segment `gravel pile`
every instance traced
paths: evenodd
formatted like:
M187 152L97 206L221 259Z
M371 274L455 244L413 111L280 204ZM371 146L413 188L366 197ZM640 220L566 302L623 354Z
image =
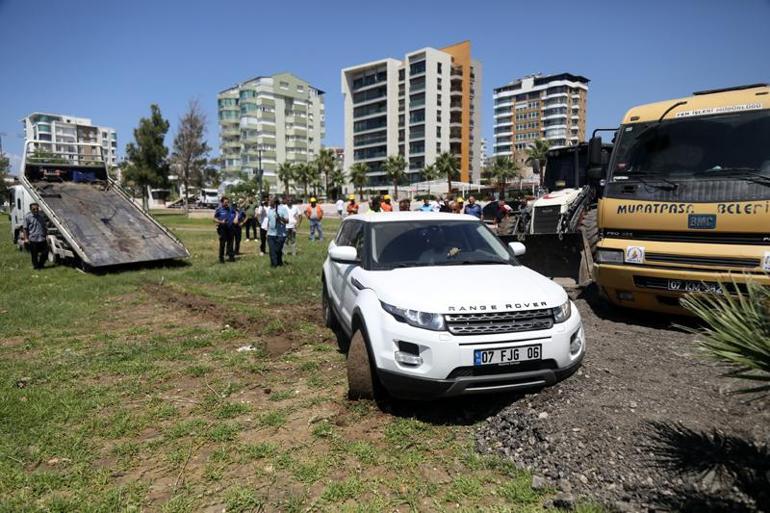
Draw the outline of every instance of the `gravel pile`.
M759 399L749 403L745 398L731 394L728 387L735 384L720 376L721 370L697 353L692 335L646 319L642 323L629 317L609 317L609 312L599 311L599 317L585 300L576 303L584 319L589 345L582 369L560 385L524 397L488 419L477 432L476 442L479 452L504 455L533 473L533 487L558 489L552 505L569 509L580 499L598 501L617 511L760 511L762 507L761 489L770 490L770 473L756 477L759 483L737 483L735 478L704 468L693 469L689 472L676 472L660 462L660 454L670 455L669 449L658 452L656 441L663 435L686 453L687 464L697 466L698 454L705 454L712 449L709 436L715 429L749 443L747 459L765 455L770 437L770 417L767 404ZM751 486L761 491L752 494Z

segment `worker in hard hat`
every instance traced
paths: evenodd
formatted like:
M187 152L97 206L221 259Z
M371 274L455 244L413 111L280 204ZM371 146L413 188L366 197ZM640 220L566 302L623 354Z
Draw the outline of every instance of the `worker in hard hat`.
M463 213L464 207L464 200L462 197L457 197L452 205L452 212L455 213Z
M309 220L310 226L310 240L312 241L316 240L316 234L317 236L317 240L323 240L323 233L321 223L323 216L323 211L321 206L317 203L317 199L314 197L310 197L310 203L305 210L305 217Z
M358 214L359 207L357 203L356 204L355 196L352 194L348 196L348 198L349 202L347 206L347 214L349 215L353 215Z
M393 211L393 207L391 203L391 196L387 194L385 194L382 199L381 203L380 204L380 208L382 212L391 212Z

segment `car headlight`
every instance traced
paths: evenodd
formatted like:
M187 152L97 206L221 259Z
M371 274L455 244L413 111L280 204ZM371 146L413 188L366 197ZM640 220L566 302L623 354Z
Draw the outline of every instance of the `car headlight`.
M569 319L571 315L571 301L568 299L565 303L560 306L553 309L555 323L560 323L565 321Z
M445 327L444 318L442 314L427 313L414 310L401 308L381 302L383 309L392 315L397 321L406 323L412 326L435 331L444 331Z
M619 250L603 249L598 249L596 254L595 261L598 263L605 263L624 264L624 255L623 251Z

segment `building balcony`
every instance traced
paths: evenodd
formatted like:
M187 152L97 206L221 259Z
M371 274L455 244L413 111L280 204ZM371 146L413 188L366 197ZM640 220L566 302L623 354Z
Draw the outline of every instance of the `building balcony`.
M240 130L237 128L224 128L220 131L220 135L223 137L235 137L240 136Z
M565 113L560 113L556 114L551 114L545 115L541 117L541 120L544 121L552 119L565 119L569 116Z
M570 95L566 92L559 92L561 93L556 93L548 94L542 97L543 100L545 100L553 98L566 97Z
M559 108L565 108L565 110L568 106L567 103L557 103L555 104L550 104L542 106L541 109L542 111L549 110Z
M572 110L577 110L581 107L577 104L573 104L571 107Z

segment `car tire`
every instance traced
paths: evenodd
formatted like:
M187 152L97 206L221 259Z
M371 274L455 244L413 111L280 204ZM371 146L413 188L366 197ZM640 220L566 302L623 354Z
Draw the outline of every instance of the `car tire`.
M375 399L377 385L372 366L365 336L361 330L357 330L351 339L347 359L348 397L350 400Z

